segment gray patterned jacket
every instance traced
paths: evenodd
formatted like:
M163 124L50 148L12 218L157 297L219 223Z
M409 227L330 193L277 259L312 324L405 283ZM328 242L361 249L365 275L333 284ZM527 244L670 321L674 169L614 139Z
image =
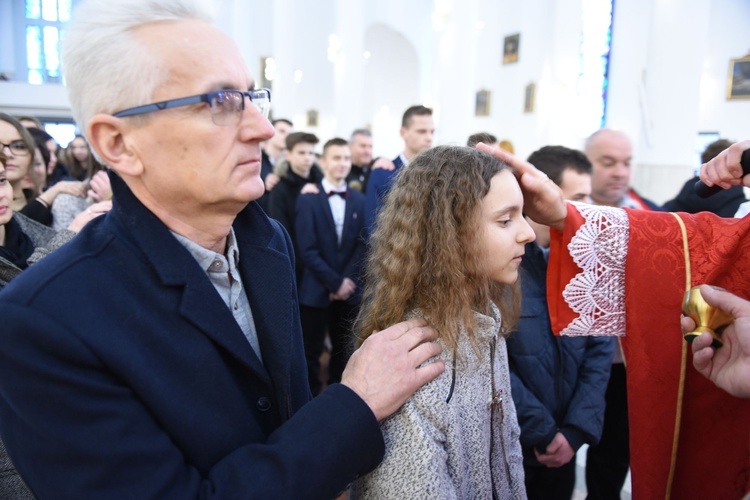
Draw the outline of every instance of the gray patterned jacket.
M490 499L494 497L500 499L522 499L526 497L519 426L511 393L505 338L500 333L500 311L493 305L492 317L474 313L477 324L475 331L481 350L479 358L464 334L458 348L458 361L454 365L455 353L444 348L440 358L446 362L446 372L416 392L401 409L382 423L386 447L384 460L376 470L356 481L352 488L352 499L438 498L443 499Z
M74 237L76 234L68 230L56 231L50 228L28 218L19 213L13 213L13 220L17 221L21 227L22 231L30 238L34 246L35 250L28 260L30 264L36 262ZM4 287L14 278L19 275L22 271L12 263L0 257L0 290Z

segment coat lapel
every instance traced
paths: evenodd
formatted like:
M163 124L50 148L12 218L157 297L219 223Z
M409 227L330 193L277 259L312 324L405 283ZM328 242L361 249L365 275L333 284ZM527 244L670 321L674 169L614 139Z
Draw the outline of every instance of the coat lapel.
M177 312L185 319L201 331L214 342L267 383L270 383L270 377L237 324L232 314L192 255L172 235L164 224L138 200L116 174L110 174L111 181L116 202L112 211L114 216L114 224L129 234L127 240L134 242L143 259L147 260L165 288L181 287L182 298Z
M292 360L292 343L302 341L293 337L301 334L298 316L294 310L298 308L296 286L290 256L292 251L290 240L284 240L280 232L275 232L268 219L255 204L252 204L239 215L235 224L235 232L240 249L240 272L251 307L256 330L261 348L264 366L271 376L279 405L288 403L291 389L291 363L299 360ZM282 418L287 418L286 409L279 408L282 412ZM268 239L274 239L272 245Z
M333 217L331 208L328 200L328 196L319 183L319 189L320 191L318 195L318 204L329 227L328 229L335 235L335 223Z

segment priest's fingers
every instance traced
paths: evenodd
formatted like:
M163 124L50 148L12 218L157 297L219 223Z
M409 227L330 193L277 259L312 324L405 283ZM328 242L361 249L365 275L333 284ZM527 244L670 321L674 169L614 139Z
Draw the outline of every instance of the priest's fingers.
M680 325L681 323L681 329L683 334L693 331L696 327L696 325L693 319L689 317L685 316L681 316Z
M711 335L706 332L694 339L691 346L693 354L693 364L695 369L700 373L710 379L715 351L711 346L712 340Z
M524 199L524 212L533 220L538 223L554 227L560 230L564 228L564 221L567 214L567 209L561 189L542 172L534 167L531 163L516 157L506 151L479 143L476 148L488 153L511 166L523 191Z
M492 147L480 142L477 144L476 148L490 154L512 167L516 175L519 179L527 174L531 178L538 179L538 183L544 182L548 179L547 175L539 170L530 163L517 157L510 153L499 148Z
M742 318L750 318L750 302L739 297L723 289L707 285L701 285L700 291L702 296L708 304L721 309L729 314L735 319Z
M743 176L740 161L744 151L750 149L750 139L746 141L735 143L708 162L701 166L700 178L705 183L710 186L717 184L726 189L732 186L741 184L750 185L750 175Z

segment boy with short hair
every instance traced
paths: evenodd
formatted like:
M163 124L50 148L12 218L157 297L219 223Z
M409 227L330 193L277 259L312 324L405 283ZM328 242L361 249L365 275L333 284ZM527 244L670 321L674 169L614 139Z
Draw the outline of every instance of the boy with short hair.
M400 134L404 142L404 151L393 160L394 170L381 169L373 170L368 180L366 191L366 225L368 233L373 230L377 214L397 174L402 167L407 167L416 155L431 148L433 141L435 129L432 113L432 109L421 105L409 107L403 114Z
M297 259L305 265L299 288L300 315L310 384L313 395L317 395L321 389L319 357L322 353L326 329L330 336L332 347L329 369L329 384L339 381L348 358L352 323L356 316L361 296L359 278L365 250L362 234L364 226L364 195L347 187L346 179L351 169L351 154L347 141L335 137L325 144L320 162L324 176L318 187L318 193L300 195L296 203L296 238L299 251Z
M306 184L317 184L324 178L318 167L314 165L315 156L314 149L319 140L314 134L303 132L295 132L288 135L286 141L285 159L288 163L288 168L281 178L279 182L269 194L268 215L281 223L289 234L292 240L296 256L299 255L294 226L296 201L300 192ZM296 258L296 276L298 285L303 271L303 266L299 258Z

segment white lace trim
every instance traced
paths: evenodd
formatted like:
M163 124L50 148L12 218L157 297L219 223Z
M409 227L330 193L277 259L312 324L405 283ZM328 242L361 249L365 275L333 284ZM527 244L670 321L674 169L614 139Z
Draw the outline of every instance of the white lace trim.
M574 336L592 335L601 336L625 336L625 266L629 237L629 222L626 212L622 209L573 203L585 221L568 244L568 250L575 263L583 270L567 284L563 292L563 298L578 317L562 330L561 335Z

